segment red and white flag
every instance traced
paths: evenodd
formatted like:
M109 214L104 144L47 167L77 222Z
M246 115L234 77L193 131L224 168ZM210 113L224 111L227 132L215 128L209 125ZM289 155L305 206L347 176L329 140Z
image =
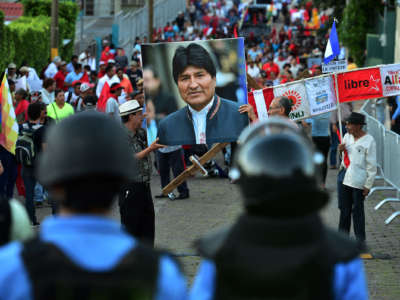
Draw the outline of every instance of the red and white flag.
M273 90L273 88L264 88L266 89L252 91L252 92L248 93L248 103L253 107L254 111L257 116L259 120L267 119L268 117L268 111L270 104L272 101L274 97Z

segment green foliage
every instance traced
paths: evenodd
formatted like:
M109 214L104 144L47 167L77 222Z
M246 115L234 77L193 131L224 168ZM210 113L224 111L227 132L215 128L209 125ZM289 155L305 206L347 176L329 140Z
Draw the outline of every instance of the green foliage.
M68 59L73 53L73 48L75 33L75 26L77 17L79 12L79 8L76 2L70 1L59 1L59 36L60 40L59 45L59 55L64 59ZM40 16L51 16L51 0L23 0L22 2L24 6L24 15L33 17ZM72 41L64 47L62 44L63 39L68 39Z
M13 41L10 30L7 26L4 25L4 15L3 11L0 10L0 73L5 70L10 62L13 60L15 54L15 50Z
M23 0L24 8L24 16L12 22L7 26L4 25L4 14L0 10L0 70L4 70L10 62L15 62L19 67L24 62L33 67L39 72L48 64L50 57L50 50L51 0ZM64 59L69 59L73 52L73 47L75 31L75 24L79 9L76 3L71 1L64 1L59 3L59 55ZM64 46L62 41L67 38L72 41Z
M374 27L376 18L382 8L382 4L378 1L362 0L351 0L349 4L345 9L343 13L343 18L339 25L339 39L350 51L350 55L353 56L358 66L364 65L366 44L366 36Z
M19 66L23 63L25 63L33 67L39 71L48 63L50 56L50 18L45 16L41 16L37 17L22 17L13 22L8 26L11 34L10 44L12 41L15 52L13 61Z

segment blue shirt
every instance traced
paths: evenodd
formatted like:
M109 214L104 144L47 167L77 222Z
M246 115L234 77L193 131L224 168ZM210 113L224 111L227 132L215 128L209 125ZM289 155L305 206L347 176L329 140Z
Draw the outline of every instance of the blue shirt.
M78 74L75 73L75 71L68 73L64 81L67 83L72 84L74 81L79 80L82 78L83 74L82 72ZM73 92L73 87L69 87L69 91L72 92Z
M346 263L341 263L336 265L334 271L333 289L334 293L334 300L363 300L368 299L368 295L362 261L358 258ZM212 300L214 294L215 288L216 266L211 260L204 260L201 264L190 293L189 300Z
M326 137L330 135L330 112L322 114L313 117L305 121L308 123L311 123L312 127L311 134L314 137Z
M105 217L81 215L66 217L49 217L42 224L39 236L42 240L50 242L57 246L75 263L86 270L97 271L107 271L114 268L127 253L137 245L136 240L120 229L121 225ZM22 244L17 241L0 248L0 299L12 300L17 299L32 299L32 287L21 257ZM166 299L186 299L186 281L171 258L165 255L160 258L159 272L155 299L159 300Z

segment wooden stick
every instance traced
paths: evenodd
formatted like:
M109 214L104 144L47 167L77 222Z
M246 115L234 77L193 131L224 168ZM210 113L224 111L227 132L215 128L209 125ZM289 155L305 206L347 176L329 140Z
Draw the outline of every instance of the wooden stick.
M162 193L163 195L167 195L170 193L189 177L193 175L198 171L201 169L195 164L193 164L193 165L189 167L173 180L166 186L163 188ZM199 159L200 164L203 165L206 163L225 147L230 143L217 143L207 152L201 157Z

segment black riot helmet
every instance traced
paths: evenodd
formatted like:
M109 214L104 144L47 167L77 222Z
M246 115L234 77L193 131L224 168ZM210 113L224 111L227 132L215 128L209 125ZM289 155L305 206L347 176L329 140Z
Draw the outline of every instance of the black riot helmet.
M272 117L266 121L260 122L256 125L245 130L239 138L239 148L235 157L234 167L230 173L231 178L237 180L243 194L245 206L248 212L273 217L289 217L302 216L317 211L327 203L328 195L319 189L317 174L317 164L323 161L322 155L315 153L310 140L305 137L297 126L292 121L279 117Z
M39 164L37 173L39 182L47 187L72 181L88 178L106 178L112 180L124 181L135 176L136 172L134 157L129 150L128 140L124 131L120 124L119 124L107 116L97 112L89 111L74 115L62 121L50 129L46 137L47 146L39 159Z

